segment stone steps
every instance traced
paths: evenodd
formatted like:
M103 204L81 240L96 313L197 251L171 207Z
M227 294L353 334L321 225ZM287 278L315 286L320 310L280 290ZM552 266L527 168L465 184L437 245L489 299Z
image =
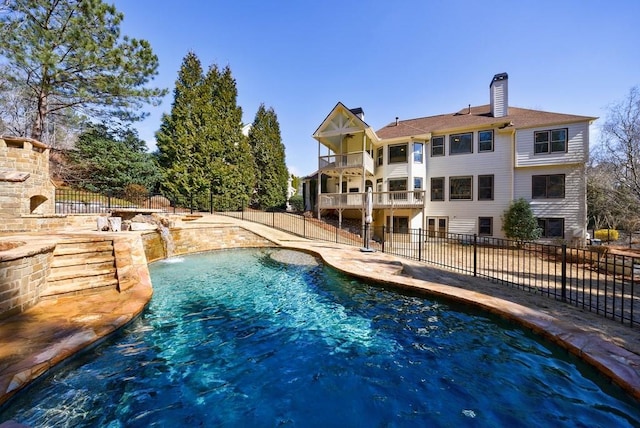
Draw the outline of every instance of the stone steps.
M118 288L118 280L112 239L96 240L80 241L58 244L54 251L50 272L47 278L47 288L41 293L41 298L53 297L62 295L90 293L107 288Z

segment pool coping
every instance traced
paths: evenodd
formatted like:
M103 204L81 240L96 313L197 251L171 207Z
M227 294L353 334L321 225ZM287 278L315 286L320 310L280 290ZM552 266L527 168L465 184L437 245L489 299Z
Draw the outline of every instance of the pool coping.
M197 227L207 224L240 226L272 242L274 247L303 251L317 256L329 266L349 275L387 285L421 292L479 308L516 323L557 344L587 362L640 402L640 355L607 340L574 324L532 308L514 302L447 284L423 280L403 274L403 259L380 252L362 252L356 247L304 239L260 224L227 218L211 221L211 217L202 221ZM137 269L135 283L122 293L114 290L87 295L62 297L43 301L21 314L0 321L1 326L0 343L4 347L19 347L24 355L7 363L0 353L0 407L31 382L71 356L102 340L129 323L143 311L151 298L153 291L148 269ZM41 314L49 323L35 322Z

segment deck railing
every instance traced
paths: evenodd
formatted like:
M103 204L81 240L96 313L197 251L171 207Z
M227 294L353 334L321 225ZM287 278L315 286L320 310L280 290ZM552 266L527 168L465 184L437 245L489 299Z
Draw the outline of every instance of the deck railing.
M425 191L417 190L413 191L373 192L373 209L390 208L419 208L424 206ZM364 208L366 193L359 192L357 193L323 193L319 195L319 205L320 209L357 209Z
M355 168L365 168L366 171L373 173L374 169L374 160L368 152L353 152L346 154L337 154L319 157L319 167L321 171L326 170L346 169Z

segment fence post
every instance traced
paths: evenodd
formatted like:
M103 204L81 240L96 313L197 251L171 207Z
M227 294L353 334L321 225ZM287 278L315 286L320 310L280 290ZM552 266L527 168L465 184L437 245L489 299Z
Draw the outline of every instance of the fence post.
M306 218L303 214L302 216L303 220L303 237L306 238L307 238L306 235Z
M423 240L422 235L423 233L422 228L419 228L418 230L419 234L418 239L419 239L418 252L418 261L421 261L422 250Z
M213 190L210 186L210 214L213 214Z
M477 278L477 247L478 249L477 242L477 234L474 233L473 238L473 276Z
M566 297L567 275L567 244L562 244L562 266L561 273L562 277L561 279L562 283L561 287L561 297L563 302L566 302Z
M385 225L383 225L382 228L382 251L384 254L385 250L385 243L386 237L385 233L386 233L385 229Z

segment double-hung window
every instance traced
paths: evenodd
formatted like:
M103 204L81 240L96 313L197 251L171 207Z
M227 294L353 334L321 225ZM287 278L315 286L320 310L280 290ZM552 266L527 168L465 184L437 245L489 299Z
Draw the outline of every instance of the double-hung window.
M541 237L546 238L564 238L564 218L537 218L538 226L541 230Z
M421 142L414 142L413 145L413 159L414 163L423 163L423 143Z
M432 177L431 180L431 201L444 201L444 177Z
M478 200L494 200L494 175L478 175L478 197L477 195Z
M567 150L568 131L565 127L561 129L557 129L544 131L538 131L534 133L534 150L535 154L542 154L558 152L566 152Z
M431 155L432 157L439 156L444 156L445 152L445 148L444 147L445 143L444 136L435 136L437 137L432 137L431 144Z
M479 217L478 228L478 235L481 236L492 236L493 234L493 217Z
M488 152L494 150L494 135L493 130L487 130L483 131L478 131L478 152Z
M472 176L464 176L460 177L449 177L450 187L449 200L472 200Z
M450 135L449 140L449 154L456 154L473 153L473 133L463 133L461 134L454 134Z
M565 197L565 174L556 174L554 175L536 175L532 176L532 199L561 199Z
M390 192L396 192L391 194L391 197L395 200L407 200L407 181L406 177L401 179L389 179L388 184Z
M383 147L379 147L381 148L378 148L376 154L377 162L377 166L382 166L383 164Z
M402 144L392 145L388 147L388 164L397 163L406 163L408 158L407 157L407 143Z

